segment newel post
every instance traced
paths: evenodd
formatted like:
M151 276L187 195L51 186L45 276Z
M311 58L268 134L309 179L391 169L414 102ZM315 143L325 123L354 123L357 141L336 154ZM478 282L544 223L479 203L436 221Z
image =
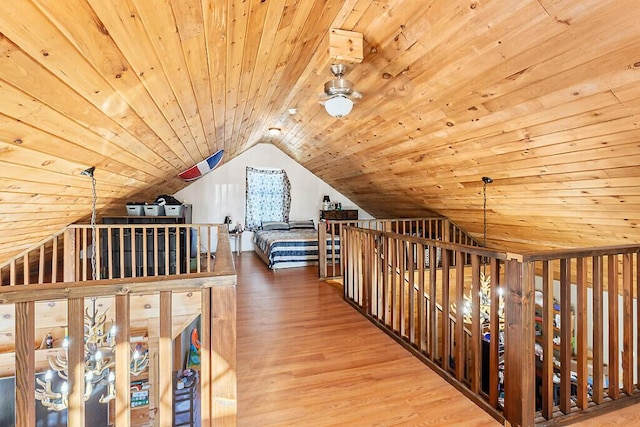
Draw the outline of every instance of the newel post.
M319 279L327 279L327 241L326 222L320 221L318 224L318 259Z
M505 355L505 417L512 426L534 426L535 408L535 361L534 344L535 336L534 327L535 305L535 271L533 262L523 262L521 255L508 254L508 259L505 264Z

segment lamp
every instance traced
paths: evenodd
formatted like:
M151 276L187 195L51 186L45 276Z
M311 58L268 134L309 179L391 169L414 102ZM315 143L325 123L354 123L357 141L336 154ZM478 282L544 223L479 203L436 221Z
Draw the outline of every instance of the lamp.
M353 107L353 101L343 95L337 95L330 98L325 101L324 106L328 114L334 117L339 118L343 117L350 113Z
M280 134L281 130L280 128L274 127L270 127L268 130L269 134L272 136L277 136Z

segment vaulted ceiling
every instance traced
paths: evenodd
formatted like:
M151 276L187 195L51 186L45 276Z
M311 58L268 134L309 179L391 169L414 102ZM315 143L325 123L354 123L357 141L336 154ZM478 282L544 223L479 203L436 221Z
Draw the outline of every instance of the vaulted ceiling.
M482 233L482 175L495 179L488 189L488 245L515 250L640 242L640 143L640 2L620 0L243 0L13 0L0 3L0 263L67 224L90 214L91 181L79 172L95 165L100 212L121 212L124 202L158 194L171 194L185 185L176 174L223 147L226 162L259 142L272 143L376 217L392 217L443 214L477 237ZM364 62L348 65L347 77L363 95L349 116L338 119L329 116L317 100L325 82L330 79L328 43L332 27L364 34ZM268 134L270 126L283 129L278 137Z

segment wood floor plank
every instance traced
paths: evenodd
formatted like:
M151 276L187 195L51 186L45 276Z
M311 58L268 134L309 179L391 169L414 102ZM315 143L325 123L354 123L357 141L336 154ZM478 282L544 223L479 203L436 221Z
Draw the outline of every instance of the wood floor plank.
M342 289L317 280L317 267L298 268L274 272L269 270L254 253L246 253L237 258L238 280L238 316L237 320L238 342L238 426L328 426L332 425L385 426L445 425L498 426L496 421L354 310L342 298Z

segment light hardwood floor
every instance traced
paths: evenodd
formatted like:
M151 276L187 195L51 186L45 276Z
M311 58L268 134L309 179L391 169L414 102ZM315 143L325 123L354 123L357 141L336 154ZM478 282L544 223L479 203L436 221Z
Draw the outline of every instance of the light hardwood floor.
M253 253L244 253L238 259L238 324L238 426L496 426L501 425L355 311L342 300L341 290L318 280L316 267L290 269L273 272Z
M269 270L253 252L245 252L237 259L238 277L238 426L499 426L497 422L360 315L342 300L341 290L318 280L316 268L297 268L274 272ZM581 426L640 426L640 405L635 405L573 424Z

